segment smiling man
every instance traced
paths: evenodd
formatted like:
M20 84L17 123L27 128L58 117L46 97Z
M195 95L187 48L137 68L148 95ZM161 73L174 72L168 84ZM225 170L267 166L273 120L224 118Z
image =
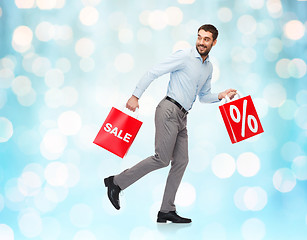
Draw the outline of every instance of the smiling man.
M156 65L145 74L138 83L132 96L127 102L126 107L134 112L139 106L139 99L153 80L167 73L171 74L166 96L159 104L156 109L155 118L155 154L145 159L139 163L117 175L108 177L104 180L105 184L108 189L108 196L111 202L116 209L120 209L119 196L119 192L132 184L151 171L168 166L171 161L171 167L168 175L161 207L157 217L157 222L164 223L168 221L175 223L190 223L192 219L180 217L177 213L174 202L177 190L179 186L189 160L188 151L187 115L193 104L198 96L200 102L209 103L217 102L227 95L232 99L236 92L234 89L228 89L219 93L211 93L211 81L213 68L208 55L211 49L217 42L218 31L213 25L207 24L199 27L196 43L196 47L180 50L172 54L162 62Z

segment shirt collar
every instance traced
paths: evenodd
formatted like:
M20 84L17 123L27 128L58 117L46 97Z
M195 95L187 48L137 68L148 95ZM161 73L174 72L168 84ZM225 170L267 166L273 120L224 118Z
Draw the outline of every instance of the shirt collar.
M196 48L196 46L192 48L194 53L194 55L197 59L198 58L203 62L201 55L199 54ZM204 62L208 61L209 63L210 61L209 56L209 54Z

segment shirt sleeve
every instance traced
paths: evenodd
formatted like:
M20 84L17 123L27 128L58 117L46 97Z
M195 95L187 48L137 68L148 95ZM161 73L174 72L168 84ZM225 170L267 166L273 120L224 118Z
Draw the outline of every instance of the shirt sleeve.
M133 93L135 97L140 98L144 92L148 87L152 81L161 76L167 73L173 72L182 69L184 66L185 53L182 49L172 54L163 61L160 63L154 66L148 71L147 71L139 81Z
M218 93L211 93L211 87L212 71L211 73L203 86L200 91L198 95L199 97L199 101L203 103L210 103L219 102L220 100L218 98Z

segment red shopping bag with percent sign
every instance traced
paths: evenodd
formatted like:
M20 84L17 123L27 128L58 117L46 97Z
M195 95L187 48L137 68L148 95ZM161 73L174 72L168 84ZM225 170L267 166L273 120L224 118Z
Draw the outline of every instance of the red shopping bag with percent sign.
M142 122L135 118L130 116L127 114L113 107L112 108L96 137L94 143L122 158L126 155L140 128L142 124Z
M261 124L257 113L250 95L240 98L236 100L229 100L228 96L226 96L226 103L220 106L219 107L221 114L231 141L233 144L254 136L263 132L263 129ZM239 96L241 95L237 91L237 95Z

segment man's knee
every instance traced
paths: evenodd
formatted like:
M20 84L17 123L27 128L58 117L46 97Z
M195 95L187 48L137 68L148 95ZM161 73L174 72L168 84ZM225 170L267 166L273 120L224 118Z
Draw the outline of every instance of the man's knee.
M188 165L189 159L188 158L186 159L182 162L182 166L185 167Z
M173 164L171 165L176 165L177 168L185 169L187 167L189 160L188 158L184 158L182 159L177 159L171 163Z
M189 159L188 158L183 161L183 166L186 167L188 165Z
M158 164L162 169L162 167L166 167L168 166L170 162L170 158L169 158L165 156L164 157L157 153L154 155L154 158Z

